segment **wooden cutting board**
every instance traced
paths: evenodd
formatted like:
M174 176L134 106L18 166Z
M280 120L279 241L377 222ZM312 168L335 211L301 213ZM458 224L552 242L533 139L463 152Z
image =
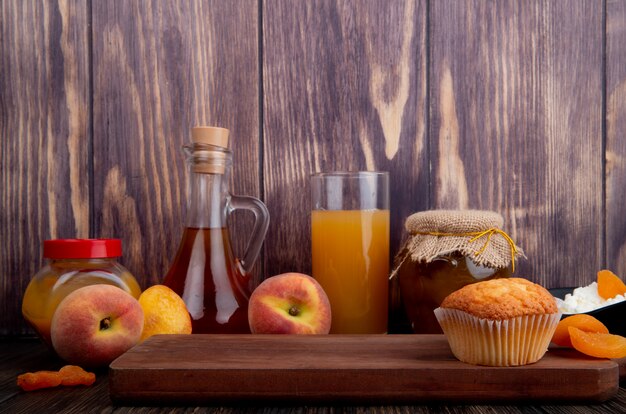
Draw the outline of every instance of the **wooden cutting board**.
M466 364L454 359L444 335L336 335L314 336L276 335L161 335L150 338L111 363L109 376L110 396L114 402L126 404L163 404L240 403L250 401L290 402L299 404L322 403L392 404L434 401L453 402L548 401L603 401L612 397L619 389L618 365L615 361L580 357L580 353L565 349L550 350L538 363L519 367L483 367Z

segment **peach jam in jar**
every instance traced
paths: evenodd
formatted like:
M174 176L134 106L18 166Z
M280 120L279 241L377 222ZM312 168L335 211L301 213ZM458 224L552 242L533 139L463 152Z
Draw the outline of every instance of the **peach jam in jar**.
M133 275L116 260L122 253L121 243L120 239L57 239L44 241L43 255L47 260L47 264L33 276L24 294L22 306L22 312L25 319L36 331L45 343L51 346L50 327L53 315L58 305L68 294L81 287L97 284L107 284L119 287L137 299L141 292L140 287Z
M414 333L426 334L443 333L434 315L434 311L441 303L446 296L466 285L485 280L510 277L512 267L492 268L476 265L472 260L471 256L466 256L459 252L451 252L437 257L428 262L415 262L407 261L398 271L399 284L405 311Z
M398 278L401 300L413 331L420 334L443 333L433 313L446 296L466 285L489 279L509 277L515 269L515 258L524 257L522 249L518 247L510 236L502 230L504 222L503 217L498 213L490 211L470 210L432 210L416 213L408 217L405 223L405 228L409 236L396 258L392 277Z

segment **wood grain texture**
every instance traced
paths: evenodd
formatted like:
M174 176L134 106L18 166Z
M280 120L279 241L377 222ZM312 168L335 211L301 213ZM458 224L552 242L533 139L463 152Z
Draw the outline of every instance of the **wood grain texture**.
M90 116L88 50L88 23L86 1L70 1L48 2L7 0L0 3L0 161L0 236L2 240L0 251L0 335L24 332L25 326L21 314L21 298L30 278L42 265L42 244L44 239L89 237L89 222L88 157Z
M109 397L108 376L107 372L97 372L97 383L90 387L43 390L32 393L21 392L15 383L16 376L21 373L43 369L58 369L62 363L52 359L42 343L34 340L10 340L0 340L0 412L14 414L52 411L57 412L145 413L191 413L206 412L232 414L252 411L265 414L331 414L339 411L361 413L368 412L386 414L399 414L444 412L452 414L468 413L485 414L494 412L516 414L537 412L549 414L592 413L621 413L626 403L626 388L622 387L614 398L602 404L584 405L554 405L540 404L508 405L500 404L496 406L482 405L455 405L449 402L444 405L406 405L346 406L339 408L327 405L312 405L306 406L299 404L291 406L254 406L246 402L233 406L223 406L199 407L195 406L177 407L159 405L150 407L113 405Z
M626 280L626 216L625 212L626 188L626 39L626 1L608 0L606 8L606 35L607 39L606 52L606 154L606 209L607 267Z
M461 362L453 357L445 335L162 335L150 338L111 363L109 372L110 394L113 402L133 404L203 404L250 402L288 402L300 404L320 403L367 404L401 404L421 402L466 402L547 401L605 401L617 394L619 388L618 365L610 360L583 358L573 349L548 351L537 363L514 367L497 367L477 366Z
M430 139L431 157L433 165L432 194L433 208L471 208L493 210L503 213L506 229L525 251L529 259L520 263L518 273L548 287L589 284L603 263L602 170L602 1L535 1L529 2L501 1L439 1L431 3Z
M391 202L391 256L399 246L405 216L428 205L428 169L425 135L426 57L425 50L425 1L347 1L341 0L294 3L289 1L263 2L264 162L266 199L272 218L265 256L267 275L291 271L310 273L310 192L309 177L311 173L344 170L381 170L390 172Z
M160 282L176 252L185 222L186 200L186 174L181 146L190 141L190 127L197 125L215 125L230 129L234 153L233 192L259 196L258 39L257 6L254 0L220 1L175 1L156 0L139 2L93 2L94 130L94 186L96 235L105 237L112 236L124 239L124 264L136 275L143 287Z
M525 250L529 259L519 264L519 273L549 287L587 285L604 265L626 276L626 223L622 197L626 183L626 48L626 5L622 0L503 1L349 0L250 0L34 1L0 1L0 239L0 336L27 333L20 311L22 294L32 274L41 266L42 240L57 237L118 237L124 240L123 260L144 287L161 281L178 245L185 217L185 175L181 145L189 140L189 128L196 124L213 124L230 128L234 153L233 193L264 197L272 217L258 278L288 271L310 272L309 173L342 169L375 169L391 171L391 255L399 248L405 218L413 212L433 208L484 208L502 212L506 229ZM232 229L235 249L241 256L252 218L237 213Z

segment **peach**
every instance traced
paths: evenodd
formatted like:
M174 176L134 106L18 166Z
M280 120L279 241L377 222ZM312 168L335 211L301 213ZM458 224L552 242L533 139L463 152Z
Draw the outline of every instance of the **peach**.
M267 334L328 334L331 324L331 308L327 295L317 281L308 275L297 273L286 273L271 277L262 282L253 292L250 298L248 312L249 325L252 333Z
M142 309L138 301L132 296L120 288L110 285L98 284L80 288L72 292L61 301L53 315L51 325L51 338L54 349L61 358L72 364L88 367L105 366L139 342L142 331L144 318Z
M191 334L192 330L192 324L190 315L182 298L167 286L161 285L154 285L145 290L139 297L139 301L144 313L144 325L140 341L143 341L149 337L156 334Z

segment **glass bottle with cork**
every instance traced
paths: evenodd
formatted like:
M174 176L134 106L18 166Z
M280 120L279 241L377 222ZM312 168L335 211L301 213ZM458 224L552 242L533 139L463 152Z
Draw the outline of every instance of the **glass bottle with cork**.
M191 316L193 333L249 333L248 318L248 302L251 292L250 279L251 271L260 251L269 223L269 214L264 204L255 197L231 195L229 187L233 153L228 148L229 130L217 127L193 127L192 132L192 143L184 146L189 175L186 225L178 251L163 282L182 297ZM227 226L229 214L238 208L254 212L255 220L243 258L238 260L234 255Z

